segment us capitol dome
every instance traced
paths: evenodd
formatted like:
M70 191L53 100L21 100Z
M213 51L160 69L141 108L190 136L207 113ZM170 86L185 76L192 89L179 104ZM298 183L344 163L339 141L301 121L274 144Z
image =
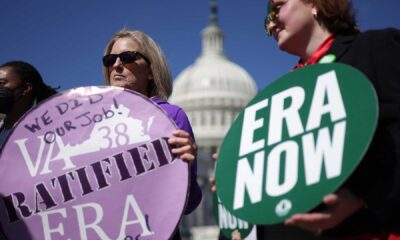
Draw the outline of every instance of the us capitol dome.
M217 22L217 6L215 0L211 0L209 24L202 32L202 53L195 61L181 72L175 80L173 93L169 101L182 107L187 114L191 123L199 149L197 157L198 167L198 181L203 191L203 199L198 208L190 215L184 216L181 228L183 236L193 235L191 239L217 239L218 231L215 226L216 222L212 212L212 197L208 180L210 175L214 175L214 163L211 156L219 148L226 133L237 115L257 93L256 83L245 69L228 59L224 52L223 43L223 33ZM192 234L188 232L190 227Z
M245 69L228 59L224 52L223 45L223 33L217 22L217 7L215 1L212 1L210 5L211 12L209 24L202 32L202 53L194 62L180 73L175 80L173 93L170 99L171 102L180 106L184 109L188 116L192 126L196 139L197 144L201 147L206 148L219 146L223 138L237 115L250 100L256 95L257 91L256 83Z

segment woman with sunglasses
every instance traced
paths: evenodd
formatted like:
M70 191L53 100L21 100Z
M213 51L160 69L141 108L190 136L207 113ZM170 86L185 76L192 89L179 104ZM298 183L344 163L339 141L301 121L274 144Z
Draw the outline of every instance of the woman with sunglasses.
M172 133L174 137L169 139L169 144L173 146L172 153L179 155L182 160L189 162L191 171L190 188L188 200L184 214L189 214L198 206L202 198L202 194L199 186L197 182L197 168L196 155L197 147L194 141L194 137L190 123L185 113L180 107L170 104L166 101L172 92L172 77L165 57L162 51L152 38L140 31L123 30L116 32L107 45L103 59L103 71L106 82L108 85L126 88L140 93L148 97L166 111L175 122L180 130L177 130ZM180 239L179 233L176 233L173 239Z
M320 62L332 61L348 64L356 68L365 74L373 84L377 92L380 111L378 126L373 140L362 162L345 184L337 191L324 197L323 204L312 211L304 214L296 214L286 221L284 225L297 227L315 234L338 239L400 239L400 103L400 70L398 59L400 55L400 31L392 28L381 30L372 30L361 33L357 26L351 4L348 0L269 0L269 11L265 23L265 28L268 34L274 37L280 49L300 58L294 69ZM265 236L268 235L268 227L264 227L264 231L258 231Z

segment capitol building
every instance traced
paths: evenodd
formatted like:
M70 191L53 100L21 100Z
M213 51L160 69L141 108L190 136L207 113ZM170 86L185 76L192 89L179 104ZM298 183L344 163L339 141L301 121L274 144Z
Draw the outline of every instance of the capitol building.
M217 6L215 0L211 0L209 23L202 31L202 50L201 55L178 75L174 82L174 90L169 102L181 106L187 114L191 123L199 149L198 154L198 180L203 192L203 199L198 208L191 214L184 217L181 228L183 237L192 235L191 239L215 239L218 229L212 211L212 194L210 190L209 176L214 175L214 163L212 159L212 153L216 152L221 144L224 137L237 115L257 93L256 83L245 69L233 62L225 55L223 46L224 34L217 21ZM190 226L192 234L189 233Z

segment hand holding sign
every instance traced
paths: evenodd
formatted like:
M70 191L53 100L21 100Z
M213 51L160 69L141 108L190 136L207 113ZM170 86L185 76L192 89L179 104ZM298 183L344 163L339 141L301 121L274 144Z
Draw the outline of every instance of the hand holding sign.
M297 213L307 212L321 202L324 196L335 191L352 172L361 160L372 138L377 122L377 104L376 95L370 83L363 74L351 67L340 64L322 64L307 67L288 74L276 81L256 96L240 114L226 136L220 151L216 171L216 182L220 199L229 211L236 216L255 224L272 224L282 222Z
M215 176L210 176L209 181L211 186L211 190L212 192L216 192L217 191L215 181ZM217 153L213 153L212 157L213 159L213 161L217 161L218 157L218 153L216 152Z
M308 231L315 233L317 235L321 234L324 231L335 227L345 219L361 208L365 205L364 201L353 194L347 189L341 188L336 192L325 196L323 202L326 207L323 211L319 212L308 213L302 214L296 214L292 216L292 217L285 221L285 224L291 226L296 226Z
M172 153L177 155L180 156L180 159L188 162L190 166L192 165L197 155L197 146L190 135L190 134L185 131L181 130L176 130L172 132L173 137L168 140L169 145L174 145L175 147L171 149Z

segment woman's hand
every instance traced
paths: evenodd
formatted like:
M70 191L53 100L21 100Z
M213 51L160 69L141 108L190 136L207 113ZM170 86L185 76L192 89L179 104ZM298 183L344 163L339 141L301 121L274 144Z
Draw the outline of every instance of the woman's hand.
M195 142L193 140L189 133L183 130L174 130L171 134L175 137L171 137L168 141L168 142L172 147L171 152L172 150L172 153L177 155L184 161L188 162L190 166L192 165L196 158L197 154L197 146Z
M290 218L285 221L285 225L296 226L313 233L317 235L321 234L324 231L335 227L343 221L365 205L364 201L356 196L351 192L347 189L343 188L337 191L337 192L329 194L324 197L323 202L327 208L320 212L314 212L302 214L295 214Z
M234 230L231 234L231 239L234 240L242 240L240 232L236 229L237 230Z
M209 181L211 185L211 190L212 192L216 192L217 188L216 190L215 179L214 175L213 177L212 175L209 179ZM219 153L214 153L212 156L212 157L215 163L216 160L217 162L218 154Z

